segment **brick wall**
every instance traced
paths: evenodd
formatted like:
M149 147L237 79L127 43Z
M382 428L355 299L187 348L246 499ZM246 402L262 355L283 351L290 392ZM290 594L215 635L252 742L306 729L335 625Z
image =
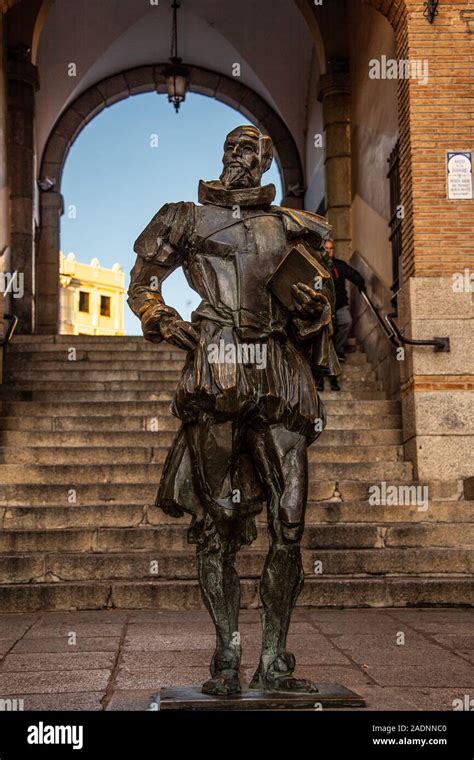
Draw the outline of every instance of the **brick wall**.
M450 150L474 150L474 0L440 0L438 16L431 25L423 15L424 3L420 0L366 0L367 3L386 15L396 31L398 59L427 60L429 68L428 84L423 85L413 80L399 80L399 99L402 199L406 215L403 227L403 280L413 275L427 277L453 274L467 267L474 268L474 243L472 232L474 213L474 201L447 201L446 174L446 153Z
M401 193L406 215L403 224L402 289L399 300L399 325L408 337L420 339L441 335L450 337L451 353L436 354L429 349L407 348L405 361L400 363L405 455L414 462L416 476L421 479L465 479L472 475L474 365L472 355L474 317L472 295L468 289L457 293L453 287L453 274L474 271L474 200L455 201L447 199L446 155L448 151L474 151L474 0L439 0L439 14L431 25L423 15L424 3L420 0L363 0L387 16L395 29L398 59L428 61L428 82L424 85L414 80L399 80L398 89L401 165Z

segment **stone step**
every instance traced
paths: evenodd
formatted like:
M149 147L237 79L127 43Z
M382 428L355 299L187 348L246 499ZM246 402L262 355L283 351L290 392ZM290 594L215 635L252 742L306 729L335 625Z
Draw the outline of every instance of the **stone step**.
M0 506L56 506L65 507L74 503L80 506L99 504L154 504L159 477L156 464L154 473L148 481L145 476L140 482L118 482L116 478L112 482L90 481L79 483L75 479L71 482L52 482L44 472L45 482L4 484L0 480ZM334 500L347 502L354 501L367 501L369 495L367 482L352 480L343 480L338 477L336 481L329 478L310 481L308 498L312 501L323 501ZM457 481L434 481L428 484L430 499L450 500L459 498L459 485ZM394 481L386 480L387 487L392 485L405 488L409 485L408 478L403 481ZM142 471L146 470L146 466L139 466ZM380 507L371 507L377 511Z
M81 388L73 390L68 383L66 390L63 383L54 391L50 389L36 390L21 389L17 387L7 386L0 386L0 403L27 402L45 403L50 402L80 402L93 403L103 401L129 402L134 401L153 401L161 399L164 395L169 398L169 391L175 392L177 381L163 381L159 385L146 383L126 384L127 389L120 388L116 389L84 390L84 384L77 384ZM378 389L380 384L368 382L362 386L358 383L346 383L343 390L336 393L328 390L320 393L322 401L343 400L348 401L369 400L386 400L386 393ZM149 390L137 390L137 386L144 386Z
M175 360L167 360L160 357L153 361L145 361L137 356L134 362L104 362L94 364L87 362L65 362L57 363L47 362L41 363L33 361L25 364L25 366L7 364L7 378L16 379L32 383L42 379L74 381L83 380L95 381L112 380L140 380L157 381L170 378L179 378L183 368L183 362Z
M344 415L349 414L400 414L401 410L400 402L383 398L373 398L371 393L369 398L362 397L354 398L350 392L322 392L321 396L328 414ZM51 410L59 408L65 411L68 404L81 404L82 411L85 403L94 404L95 411L104 408L112 413L118 408L118 402L110 398L108 393L103 393L100 398L90 398L91 394L87 394L85 401L78 401L75 393L71 391L67 393L61 392L57 394L56 403L40 399L15 400L4 397L3 404L4 414L14 414L16 409L21 414L34 408L33 404L43 404L46 410L46 404L50 404ZM175 385L171 388L163 388L160 383L160 390L152 392L153 397L149 402L141 401L143 410L153 402L160 402L163 407L158 407L162 413L168 413L175 394ZM121 407L128 412L129 406L140 403L136 397L121 401ZM23 404L23 407L14 405Z
M143 381L157 383L163 380L173 379L178 381L182 368L181 363L168 360L163 360L147 369L141 360L129 363L130 369L123 368L121 361L118 369L109 368L108 364L94 366L85 368L73 366L78 362L69 362L69 366L60 369L36 368L35 362L28 364L28 369L12 368L7 365L7 381L15 383L21 386L42 387L43 382L59 382L76 383L80 382L97 383L110 383L114 381ZM377 379L371 365L343 365L340 379L364 381Z
M89 447L85 444L72 446L44 447L36 447L30 444L29 448L22 448L0 447L0 464L32 464L53 466L60 465L80 466L85 465L138 464L163 463L169 448L162 446L128 446L103 448L99 447Z
M69 488L74 485L90 484L121 483L128 484L158 482L162 469L162 464L142 464L66 465L58 464L50 465L0 464L0 484L44 484L48 486L60 483ZM317 467L317 478L310 476L309 489L317 487L318 482L351 480L364 482L368 485L381 480L391 480L410 481L412 477L412 464L404 462L383 462L371 463L347 462L345 463L319 463Z
M143 356L145 361L174 360L183 364L187 356L186 352L169 346L163 348L155 347L148 348L148 343L143 351L141 346L136 345L131 347L123 346L118 347L116 351L109 343L104 346L91 344L82 347L81 343L75 350L75 354L71 355L70 348L75 346L74 341L69 345L62 345L49 344L32 347L27 345L9 346L8 351L8 360L9 366L16 366L20 363L43 363L56 362L60 363L83 362L105 362L121 360L137 362L139 356ZM352 356L364 356L363 353L348 354L348 360L352 360Z
M135 350L166 351L170 350L177 351L181 350L165 342L157 343L152 343L145 341L142 335L110 336L68 335L25 335L16 334L7 348L14 351L27 347L31 350L47 350L48 346L61 350L66 346L74 345L84 349L88 346L95 350L114 350L114 346L118 349ZM355 337L349 337L346 345L348 351L358 347ZM181 351L182 355L186 353Z
M50 610L92 609L114 608L123 609L152 609L191 610L204 609L197 581L190 580L148 580L139 582L128 581L102 582L95 581L1 585L0 590L0 613L14 613ZM308 578L297 601L297 606L326 607L392 607L473 605L472 579L446 574L414 577L403 575L394 576L349 578L345 576ZM256 608L261 605L258 589L258 580L244 579L241 584L241 608Z
M94 385L107 383L107 387L123 390L155 390L158 383L161 389L174 391L182 375L182 368L175 370L157 367L153 370L143 368L143 361L130 363L134 370L119 369L107 371L105 362L103 369L92 369L84 363L78 368L65 368L51 372L46 369L38 370L30 364L28 369L19 369L7 377L5 385L1 386L2 397L16 389L23 391L32 390L42 390L46 382L53 382L55 387L68 391L80 387L93 390ZM342 388L337 394L337 398L341 398L343 393L355 393L354 398L385 399L385 394L374 374L368 374L371 370L369 365L364 377L360 377L361 364L344 371L337 377ZM324 390L319 392L328 398L336 398L336 393L330 389L329 378L325 378ZM139 377L135 379L116 377L116 372L139 372ZM58 372L67 373L67 377L60 380L55 376ZM35 372L33 376L27 379L27 373ZM373 396L373 392L382 394Z
M111 435L119 434L130 431L143 432L153 428L152 432L156 435L165 436L167 442L171 443L179 426L179 420L173 417L165 418L135 415L127 417L101 415L91 417L78 415L59 417L44 416L10 417L0 417L0 440L4 440L3 436L17 431L56 432L70 433L75 432L93 433L103 431L108 433L107 443L111 441ZM397 435L396 430L386 432L393 433L396 439ZM372 434L379 431L366 431ZM156 421L158 421L158 430L156 430ZM380 431L381 436L386 431ZM328 430L322 433L327 434Z
M0 443L5 446L27 447L32 446L106 446L112 443L116 445L150 445L150 441L168 447L176 435L174 430L146 430L146 425L150 426L150 419L138 416L114 420L107 417L83 418L74 416L65 418L57 417L0 417ZM342 446L352 448L356 456L358 449L377 447L388 452L402 444L402 432L396 429L380 430L331 430L325 429L315 444L309 449L310 455L313 450L318 451L325 446Z
M114 381L107 386L103 383L43 383L44 387L39 389L37 382L34 386L28 384L23 387L18 383L0 386L0 403L29 402L38 402L43 403L56 401L65 403L74 401L90 403L104 401L152 401L162 399L168 399L174 395L178 382L177 378L172 380L163 380L158 383L140 382L135 383ZM331 390L327 382L324 390L318 392L323 401L383 401L388 399L386 393L380 389L381 385L378 381L366 381L363 385L358 381L342 380L340 377L340 390L336 392Z
M175 521L176 524L152 525L100 528L94 526L74 528L41 530L13 530L4 528L0 535L0 553L10 555L45 552L58 552L128 553L136 551L158 551L160 555L180 551L188 552L190 548L187 541L187 525L182 521ZM396 525L381 525L373 523L317 524L307 523L301 544L303 548L318 551L322 549L410 548L461 547L474 549L474 521L463 523L400 523ZM268 545L268 533L265 521L260 517L257 527L258 536L252 545L252 549L266 549Z
M27 413L29 417L36 414L42 417L49 415L53 417L77 414L82 416L86 410L94 411L94 415L127 416L134 414L150 414L150 408L153 414L160 416L169 416L173 393L162 393L163 397L152 402L133 401L124 403L119 403L112 401L104 401L88 404L81 402L70 401L53 403L47 402L3 402L3 412L5 416L23 415ZM378 417L388 415L400 415L400 405L399 401L381 400L342 400L333 396L323 403L328 416L355 415L360 416L373 415Z
M135 440L130 442L130 434L121 434L121 442L114 436L108 435L108 441L104 441L97 445L88 445L87 436L70 435L66 442L55 446L36 446L34 436L27 437L24 447L7 445L0 432L0 442L6 445L0 447L0 464L44 464L48 465L65 464L77 465L88 464L119 464L164 463L170 447L162 444L157 433L144 432L140 443ZM355 448L351 446L319 446L309 449L309 462L316 465L320 463L385 462L403 461L403 448L395 446L382 447L376 446Z
M75 361L90 360L105 361L107 356L113 360L118 355L127 360L129 355L136 356L143 355L149 358L157 356L165 359L186 360L187 352L164 342L160 344L152 344L145 341L120 343L108 342L103 342L104 336L83 341L81 336L70 336L68 340L57 343L44 343L36 344L27 342L21 343L12 342L7 348L7 354L10 362L20 361L24 359L30 359L42 361L62 361L64 357L69 361L74 360L70 352L71 347L75 349ZM351 362L353 357L366 356L361 347L357 345L349 344L346 348L347 361Z
M184 363L184 357L179 355L174 357L172 352L162 352L156 355L142 354L139 359L137 352L120 352L119 354L111 352L77 352L74 359L70 359L67 350L59 355L52 353L38 356L34 354L22 354L10 358L7 367L8 375L16 377L26 372L40 372L48 376L53 372L65 372L80 371L101 372L107 374L111 371L136 371L138 363L140 371L147 371L174 370L179 374L182 370ZM349 368L363 368L370 370L366 355L362 353L349 354L346 362L340 364L344 373Z
M94 530L101 528L136 528L141 531L160 526L160 530L187 531L190 517L186 515L178 520L167 515L160 509L140 503L105 503L80 506L73 503L66 506L34 506L36 505L0 507L0 527L4 532L59 531L75 529ZM419 510L416 505L384 506L375 507L365 502L309 502L306 511L307 530L319 525L345 529L346 524L369 526L370 530L406 524L416 530L419 523L424 527L433 525L440 533L445 527L457 536L457 523L474 523L474 501L430 501L426 511ZM265 509L258 518L260 524L265 525Z
M112 419L123 419L138 415L149 417L161 417L166 418L171 417L169 400L164 401L157 399L150 401L143 401L133 400L129 402L103 401L91 403L71 401L57 402L3 402L3 415L8 416L37 416L43 418L48 417L63 418L67 416L77 416L83 418L85 414L91 418L102 416Z
M163 580L186 579L197 579L195 556L193 551L161 552L157 548L153 551L109 553L62 552L42 554L38 552L12 555L0 554L0 583L40 583L52 580L58 582L84 580L148 580L158 577ZM463 575L474 572L474 549L433 547L429 548L339 549L302 549L302 558L305 575L310 578L316 574L357 576L364 575L457 574ZM267 552L256 549L248 549L237 554L236 568L241 578L260 578Z
M442 482L433 482L428 484L430 496L426 510L413 502L394 505L373 505L366 499L359 499L355 498L346 501L326 500L308 502L306 516L307 521L311 523L370 523L375 522L380 525L404 522L412 523L425 522L474 522L474 501L459 499L455 496L456 483L451 483L451 493L448 492L448 483ZM166 515L153 505L146 509L146 518L149 523Z
M360 383L353 383L345 381L344 386L340 391L336 392L330 390L327 382L324 391L318 391L319 395L324 402L335 400L347 400L349 401L368 400L372 401L387 400L387 394L382 390L376 390L381 385L377 382L368 382L361 386Z
M38 416L29 417L30 420L37 420L38 427L32 423L24 423L24 429L53 430L100 430L119 431L132 430L175 431L180 427L180 421L170 413L167 417L161 412L154 412L154 408L150 406L148 416L135 415L131 416L112 415L84 416L78 412L69 417L69 410L64 410L67 416L47 417ZM401 430L401 420L399 415L354 415L345 417L341 415L334 415L328 417L323 435L330 431L354 431L356 432ZM8 429L8 425L19 425L18 418L0 418L0 431ZM98 411L87 406L83 412Z
M50 350L43 352L20 350L9 355L8 367L16 370L32 368L32 369L59 370L73 366L77 368L104 369L104 362L108 365L110 369L123 369L135 368L140 353L140 368L145 369L155 369L160 366L162 361L172 361L176 363L176 367L182 368L186 356L184 352L169 350L154 352L129 351L125 350L118 351L110 350L78 350L72 355L67 347L61 347L61 350ZM368 361L365 353L355 351L347 354L347 361L340 363L344 366L359 365L367 365Z
M27 403L33 402L38 403L50 403L56 401L60 403L66 403L77 402L91 404L98 402L114 401L123 403L136 401L151 402L159 400L164 392L176 389L176 382L162 382L158 386L146 384L147 390L134 390L120 388L116 389L111 388L105 389L102 384L93 384L95 389L86 389L83 384L74 384L80 386L75 389L69 386L65 391L63 383L56 390L52 390L51 385L46 389L34 390L22 389L18 387L4 386L2 392L0 386L0 403L20 402Z
M114 360L119 356L126 361L133 357L144 356L146 360L159 359L169 359L184 362L187 356L187 352L167 343L153 344L147 342L118 344L104 343L100 340L83 342L74 340L57 344L33 344L25 343L19 344L11 343L7 348L7 353L9 364L18 361L103 361ZM347 362L353 362L358 363L358 357L367 357L360 346L349 345L346 350ZM361 358L360 362L365 363L365 359ZM73 347L75 353L70 353Z
M52 336L38 336L16 335L8 346L8 351L11 355L26 352L44 353L52 351L62 352L66 351L71 347L75 347L78 351L100 351L109 352L122 351L162 353L172 351L185 357L187 352L163 341L159 343L150 343L141 336L100 336L78 335L63 335ZM348 353L360 349L350 337L347 348ZM38 341L37 338L47 338L51 340Z
M160 413L153 417L153 412L150 408L150 417L135 416L135 420L140 420L138 424L133 424L130 417L110 416L105 415L94 417L82 417L78 414L73 416L50 418L41 423L41 417L34 417L29 419L38 419L38 425L43 424L43 427L37 429L72 430L90 429L100 430L121 431L133 429L150 429L154 432L176 430L181 426L178 419L170 414L168 417ZM327 420L326 427L322 434L329 431L344 431L348 430L361 432L366 430L381 431L401 429L401 421L399 415L385 415L381 418L374 415L345 417L338 415L334 415ZM4 429L3 424L4 418L0 418L0 430ZM94 427L94 421L98 422L99 427Z
M182 366L173 366L172 362L160 361L160 366L150 370L141 369L141 362L138 358L133 369L125 370L107 370L107 365L98 370L91 370L72 367L54 371L36 370L32 364L29 370L22 370L7 372L7 381L23 386L41 387L42 382L60 382L70 384L84 383L88 385L95 383L128 382L129 388L136 382L141 381L156 384L164 380L172 380L177 383L181 375Z
M16 334L9 345L9 350L16 350L20 347L27 346L36 350L43 350L43 347L50 346L56 346L58 350L70 345L83 347L88 345L99 350L113 350L113 347L122 348L126 348L129 350L137 350L144 347L147 350L157 351L170 350L170 345L163 341L160 343L152 343L145 341L142 335L108 336L74 335L67 334L55 335L24 335ZM354 346L354 339L349 337L348 344ZM172 346L171 346L172 350L180 350Z

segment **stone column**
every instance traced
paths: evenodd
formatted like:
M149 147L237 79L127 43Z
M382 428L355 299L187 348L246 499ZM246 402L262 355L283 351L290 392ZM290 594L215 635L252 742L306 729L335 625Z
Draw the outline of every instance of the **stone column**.
M8 132L8 157L10 184L11 261L12 269L18 272L18 282L23 283L23 296L13 299L13 312L19 319L17 333L29 334L34 331L35 260L34 241L34 163L35 159L34 144L34 99L38 84L37 68L29 60L29 49L21 44L8 50L7 62Z
M0 12L0 279L0 338L3 333L3 318L5 297L1 287L4 283L2 276L9 268L7 260L7 249L9 245L9 192L7 162L7 148L6 141L7 119L6 94L6 86L3 63L5 59L4 38L4 21L3 16ZM0 385L2 381L2 363L3 351L0 346Z
M40 202L41 225L38 246L37 287L37 303L36 334L56 334L58 330L59 320L60 285L59 281L60 233L60 218L63 212L63 195L53 190L41 191Z
M338 59L329 63L329 72L320 77L318 97L323 106L323 122L325 133L325 156L327 216L333 228L332 236L336 243L337 255L341 258L348 261L352 253L351 210L351 143L350 120L350 77L348 71L348 63L346 59Z

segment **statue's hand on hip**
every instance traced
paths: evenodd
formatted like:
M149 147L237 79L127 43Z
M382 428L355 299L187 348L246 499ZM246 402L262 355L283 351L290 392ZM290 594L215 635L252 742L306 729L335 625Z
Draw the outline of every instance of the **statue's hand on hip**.
M149 309L141 316L141 324L144 337L147 341L159 343L163 340L160 331L160 324L163 317L159 310Z
M161 335L164 340L184 350L194 350L199 340L199 334L192 325L192 324L178 317L168 317L161 320L159 329Z

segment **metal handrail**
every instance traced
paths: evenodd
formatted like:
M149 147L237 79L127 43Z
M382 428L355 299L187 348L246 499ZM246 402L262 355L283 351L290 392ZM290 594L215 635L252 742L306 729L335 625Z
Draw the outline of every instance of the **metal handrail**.
M360 289L359 291L361 295L368 305L388 339L390 340L395 347L399 347L399 342L390 324L389 327L386 322L383 318L380 313L380 307L373 303L365 290Z
M8 344L11 340L15 331L19 321L17 316L8 314L4 314L3 319L4 321L8 321L9 325L3 337L0 338L0 346Z
M371 300L366 291L361 289L360 292L363 298L376 318L379 324L392 344L397 348L406 345L433 346L436 352L450 352L450 341L449 337L435 337L430 340L419 340L406 338L401 332L394 321L395 317L393 313L385 315L385 320L380 313L380 308Z

